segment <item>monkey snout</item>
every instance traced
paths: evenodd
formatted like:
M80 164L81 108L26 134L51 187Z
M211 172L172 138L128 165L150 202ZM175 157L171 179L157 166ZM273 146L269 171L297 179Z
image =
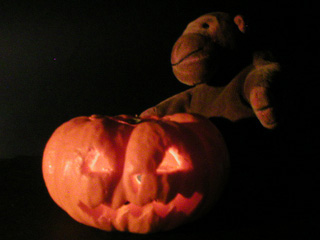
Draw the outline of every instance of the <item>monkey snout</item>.
M173 47L171 57L171 61L172 65L176 65L180 63L194 54L202 51L208 43L208 42L207 38L199 34L185 34L187 35L182 35L177 41Z

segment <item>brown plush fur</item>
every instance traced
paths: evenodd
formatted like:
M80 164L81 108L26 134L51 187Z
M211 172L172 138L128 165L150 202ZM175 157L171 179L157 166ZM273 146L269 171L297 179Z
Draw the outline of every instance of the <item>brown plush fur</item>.
M204 61L196 61L194 66L192 60L187 67L183 66L186 70L195 72L199 69L198 65L204 64L200 71L207 73L199 75L195 74L186 74L183 78L187 80L187 84L193 82L198 83L193 87L167 99L155 106L144 111L140 116L157 115L162 116L179 112L195 113L203 115L207 117L222 117L234 122L239 120L256 116L264 127L271 129L275 128L278 124L272 99L272 85L280 71L280 67L277 62L269 61L265 54L255 54L252 58L251 62L247 63L247 67L240 69L231 80L223 79L224 84L220 84L220 78L227 78L232 72L231 67L226 69L222 65L217 72L216 68L220 63L218 58L214 55L215 74L210 75L210 71L213 71L211 65ZM180 42L186 39L185 34L192 34L197 37L187 37L188 41L199 38L201 34L212 37L212 45L217 45L218 40L223 41L221 36L217 41L215 31L217 31L220 35L223 30L245 32L243 20L240 16L236 16L233 24L239 26L231 28L228 24L228 28L222 26L226 25L225 19L230 19L229 14L217 13L211 13L203 16L189 24L183 35L179 39ZM245 56L242 64L238 64L240 51L236 49L231 48L224 52L229 53L228 57L232 57L234 51L234 58L230 58L228 64L238 66L245 64ZM214 23L214 29L204 33L194 29L198 26L205 26L204 21L210 20L212 16L220 21ZM195 51L196 42L192 42L192 47L189 42L183 44L179 43L179 47L183 46L188 50L181 51ZM235 39L227 39L235 45L236 33L228 34ZM208 51L207 55L212 53L216 54L224 51ZM210 49L210 47L204 46L202 41L201 49ZM200 77L211 75L211 79L203 79ZM174 46L173 54L177 54L177 51ZM221 15L225 18L216 17ZM195 75L199 78L194 80ZM225 56L221 58L225 61ZM178 73L177 78L181 77ZM179 54L182 55L187 53Z

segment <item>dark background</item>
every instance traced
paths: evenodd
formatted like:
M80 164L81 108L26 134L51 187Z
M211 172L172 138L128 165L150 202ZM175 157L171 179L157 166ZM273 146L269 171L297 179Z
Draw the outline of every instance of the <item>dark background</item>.
M307 1L300 2L290 1L227 1L149 1L145 0L133 1L36 1L0 1L0 158L9 158L22 155L35 156L41 155L46 142L55 128L64 122L76 116L96 114L114 115L121 114L136 114L176 93L187 88L173 77L170 62L170 54L172 46L188 23L203 14L212 11L223 10L243 13L249 17L249 26L253 32L257 32L262 42L273 45L286 52L282 55L292 62L296 61L310 69L309 59L296 59L296 55L306 52L304 48L308 47L309 53L314 51L310 45L310 25L317 29L317 24L310 21L312 5ZM303 103L295 114L307 116L311 113L301 113L305 107ZM310 77L304 76L303 82L312 82ZM306 95L302 94L298 101L305 102ZM307 83L297 90L303 91ZM297 101L295 96L290 100ZM293 68L296 75L298 69Z
M0 229L0 239L156 239L192 239L207 238L208 234L217 239L311 239L318 225L315 214L315 194L318 188L316 183L317 139L316 114L318 110L317 88L319 63L315 57L319 56L317 33L319 28L315 6L309 1L238 1L234 0L214 1L182 1L176 0L150 1L146 0L128 1L31 1L0 1ZM76 116L96 114L115 115L124 113L137 114L166 98L187 88L174 78L170 64L170 54L172 46L188 23L203 14L217 10L236 12L246 16L250 32L254 34L261 45L271 47L282 61L287 76L283 80L282 126L278 131L263 131L254 120L233 125L217 122L228 141L232 143L233 167L229 185L215 210L201 220L170 232L147 236L131 235L120 233L107 233L80 225L71 219L53 203L46 191L41 174L41 155L47 140L55 129L64 122Z

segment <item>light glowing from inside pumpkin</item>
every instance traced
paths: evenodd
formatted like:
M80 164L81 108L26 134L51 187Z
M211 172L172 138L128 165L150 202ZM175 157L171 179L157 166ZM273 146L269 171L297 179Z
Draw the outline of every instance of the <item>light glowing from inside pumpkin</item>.
M59 127L50 138L45 149L43 159L43 176L49 192L54 201L72 217L81 223L108 231L115 230L139 233L145 233L172 229L186 222L197 218L207 211L218 197L226 177L228 165L227 149L219 132L211 122L207 119L189 114L177 114L161 118L136 119L125 115L114 117L100 117L96 116L75 118Z

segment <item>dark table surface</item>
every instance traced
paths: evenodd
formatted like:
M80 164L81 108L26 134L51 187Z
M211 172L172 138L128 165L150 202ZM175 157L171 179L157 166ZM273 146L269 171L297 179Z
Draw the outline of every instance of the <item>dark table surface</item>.
M263 167L259 165L236 167L232 172L229 183L220 202L216 204L214 210L199 220L171 231L147 235L140 235L117 232L106 232L79 224L71 218L52 201L43 182L41 170L41 157L17 157L17 158L0 160L0 184L1 188L0 209L0 240L19 239L78 239L88 239L92 240L99 239L207 239L209 235L211 239L298 239L315 239L314 234L319 225L316 221L315 210L312 202L313 186L309 183L314 180L312 174L315 170L300 166L297 161L290 165L277 167L265 165Z

